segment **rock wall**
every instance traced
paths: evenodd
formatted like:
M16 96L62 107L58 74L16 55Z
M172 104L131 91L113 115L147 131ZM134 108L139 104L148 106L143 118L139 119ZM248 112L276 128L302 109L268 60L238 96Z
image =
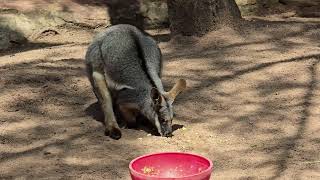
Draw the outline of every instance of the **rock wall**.
M10 47L10 44L18 44L26 41L26 39L31 40L35 37L42 31L52 27L68 25L91 28L95 28L101 26L108 26L113 22L117 23L126 21L136 23L135 25L144 28L167 27L169 23L168 19L167 0L65 0L61 1L49 0L1 0L0 5L0 50ZM315 16L320 17L320 0L236 0L243 16L265 14L263 10L277 8L281 6L290 6L296 9L297 15L306 17Z

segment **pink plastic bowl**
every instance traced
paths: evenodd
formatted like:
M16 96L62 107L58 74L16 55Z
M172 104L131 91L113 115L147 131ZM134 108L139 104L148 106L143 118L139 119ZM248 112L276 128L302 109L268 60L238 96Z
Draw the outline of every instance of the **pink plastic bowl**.
M199 155L189 153L171 152L165 152L163 153L157 153L141 156L131 161L129 167L132 180L209 180L213 169L212 161L206 158Z

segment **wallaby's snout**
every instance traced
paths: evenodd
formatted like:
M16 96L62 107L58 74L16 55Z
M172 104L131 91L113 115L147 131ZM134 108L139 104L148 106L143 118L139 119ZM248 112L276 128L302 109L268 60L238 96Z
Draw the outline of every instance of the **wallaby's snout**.
M186 81L183 79L179 79L173 87L169 92L164 92L164 94L159 94L161 93L156 90L152 91L153 100L156 106L156 109L158 116L155 123L159 133L163 136L167 137L171 137L173 132L172 128L173 112L173 103L175 99L186 87Z
M168 122L164 122L161 126L162 136L168 137L172 137L173 136L172 131L173 133L172 128L172 121Z

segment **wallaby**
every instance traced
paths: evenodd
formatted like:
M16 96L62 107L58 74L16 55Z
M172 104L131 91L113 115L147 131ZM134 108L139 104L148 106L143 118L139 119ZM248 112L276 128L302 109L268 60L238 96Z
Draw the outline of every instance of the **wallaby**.
M139 30L135 26L124 24L119 24L107 28L104 32L98 34L88 48L85 59L88 76L92 86L93 90L104 113L105 133L115 140L121 138L121 133L115 115L115 109L119 110L121 115L128 124L132 124L136 123L136 118L138 114L145 116L157 129L161 136L172 136L172 130L173 109L172 105L176 96L186 88L186 81L182 79L178 80L174 86L169 92L165 92L161 80L162 66L162 57L161 52L156 42L146 33Z

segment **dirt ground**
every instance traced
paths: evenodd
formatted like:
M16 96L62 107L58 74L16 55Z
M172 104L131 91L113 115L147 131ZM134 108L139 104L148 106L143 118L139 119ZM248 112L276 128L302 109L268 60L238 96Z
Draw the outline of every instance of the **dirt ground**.
M176 129L172 138L150 136L145 130L123 129L123 137L117 141L103 135L103 126L99 121L101 114L97 109L95 98L85 74L83 58L87 47L96 31L81 29L60 29L58 34L46 34L40 37L37 42L21 48L2 53L0 59L0 179L129 179L128 163L134 158L145 153L168 151L178 151L198 153L208 157L214 162L213 179L320 179L320 55L320 19L282 18L248 18L239 29L223 28L202 38L191 38L180 41L169 41L167 31L156 32L165 61L163 82L168 89L178 78L186 78L188 83L188 90L179 96L175 103L175 124Z

